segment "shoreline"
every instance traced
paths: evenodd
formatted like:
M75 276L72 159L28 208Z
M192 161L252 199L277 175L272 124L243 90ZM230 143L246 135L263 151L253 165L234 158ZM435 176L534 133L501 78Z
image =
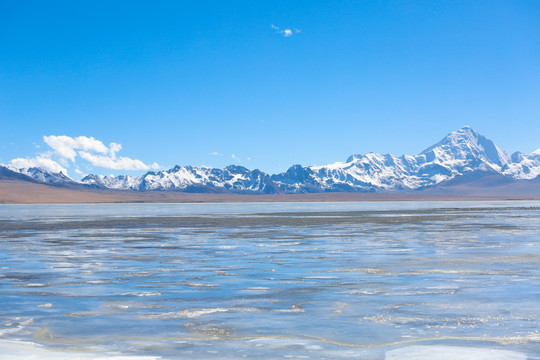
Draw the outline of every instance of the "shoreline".
M0 204L95 203L228 203L251 202L324 202L387 201L493 201L540 200L539 196L528 194L506 192L504 195L471 190L467 192L458 193L451 191L444 193L421 191L414 193L397 192L379 193L348 193L344 192L295 194L241 194L219 193L193 193L158 191L125 191L64 188L41 184L15 180L0 180Z

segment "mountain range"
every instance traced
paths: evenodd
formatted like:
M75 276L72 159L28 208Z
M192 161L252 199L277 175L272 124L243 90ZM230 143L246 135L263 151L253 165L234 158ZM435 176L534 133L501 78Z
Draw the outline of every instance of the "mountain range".
M197 193L284 194L335 192L401 192L425 190L441 191L445 188L454 188L473 183L483 187L517 184L540 183L540 149L528 154L517 152L511 155L501 149L491 141L467 126L449 134L440 141L417 155L403 155L399 157L389 154L368 153L361 155L352 155L346 161L320 166L308 166L294 165L283 173L270 175L256 169L250 170L241 166L231 165L223 169L188 166L176 166L168 170L148 172L141 176L122 175L118 176L88 175L80 180L74 180L62 173L51 173L39 168L15 168L9 165L0 166L0 179L10 178L63 187L77 187L129 191L172 191Z

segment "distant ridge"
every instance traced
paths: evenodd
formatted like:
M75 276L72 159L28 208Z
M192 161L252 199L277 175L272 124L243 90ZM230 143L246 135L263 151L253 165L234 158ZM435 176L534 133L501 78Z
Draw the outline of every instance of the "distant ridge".
M19 180L33 182L37 182L32 177L22 174L22 173L11 170L9 168L2 166L0 166L0 180Z
M136 191L167 191L193 193L280 194L320 193L329 192L357 192L372 193L434 191L439 192L477 189L489 193L489 189L501 191L515 186L526 192L528 187L540 184L540 149L530 154L517 152L510 155L470 127L466 126L449 134L440 141L417 155L403 155L399 157L389 154L368 153L350 156L345 162L337 162L322 166L309 166L293 165L284 173L269 175L257 169L251 170L241 166L231 165L223 169L188 166L176 166L167 170L149 172L141 176L114 176L88 175L78 182L61 173L51 173L39 168L17 169L11 166L0 166L0 179L15 179L59 186L80 187L107 190Z

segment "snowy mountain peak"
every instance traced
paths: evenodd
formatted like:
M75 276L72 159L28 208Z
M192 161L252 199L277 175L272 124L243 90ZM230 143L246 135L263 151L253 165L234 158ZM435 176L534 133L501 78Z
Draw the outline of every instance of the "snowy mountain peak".
M504 151L499 148L490 140L478 133L470 127L466 126L449 134L436 144L423 151L421 154L426 156L426 161L440 164L455 165L460 162L463 167L478 166L482 163L484 163L499 170L505 165L510 162L510 156Z

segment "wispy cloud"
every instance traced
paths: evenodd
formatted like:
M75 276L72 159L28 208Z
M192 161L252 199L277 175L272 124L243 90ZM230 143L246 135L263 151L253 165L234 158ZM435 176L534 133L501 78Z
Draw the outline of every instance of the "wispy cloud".
M40 154L33 158L19 158L11 160L10 165L17 168L39 167L47 171L67 173L67 168L71 163L75 165L77 158L84 159L94 166L116 170L146 170L159 168L158 164L154 163L150 165L146 164L140 160L134 159L127 157L117 157L117 154L122 148L121 144L112 142L107 146L103 142L92 137L81 136L76 137L49 135L51 136L44 136L43 140L52 150Z
M284 37L289 37L293 35L301 32L301 30L297 29L286 28L282 29L279 27L272 24L271 27L271 28L275 30L275 32L280 34Z
M244 162L243 161L243 159L246 161L250 161L254 158L251 157L241 158L234 154L231 154L231 158L237 162L240 163Z
M242 161L239 157L234 154L231 154L232 159L233 159L239 163L243 162Z
M217 152L215 152L215 151L211 153L211 155L216 156L222 156L225 154Z

